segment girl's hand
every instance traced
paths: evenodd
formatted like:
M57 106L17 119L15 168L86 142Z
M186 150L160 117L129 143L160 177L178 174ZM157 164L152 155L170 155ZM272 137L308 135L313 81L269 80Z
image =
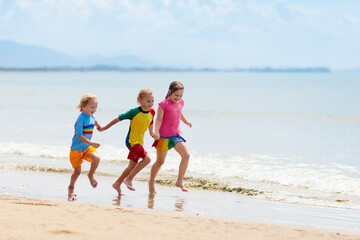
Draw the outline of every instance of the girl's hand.
M100 133L101 132L105 130L103 127L99 126L98 125L97 129Z
M185 123L191 128L192 128L192 123L190 122Z
M159 133L153 133L152 137L156 140L159 140L160 138L160 137Z
M151 132L150 135L153 139L154 137L154 133Z

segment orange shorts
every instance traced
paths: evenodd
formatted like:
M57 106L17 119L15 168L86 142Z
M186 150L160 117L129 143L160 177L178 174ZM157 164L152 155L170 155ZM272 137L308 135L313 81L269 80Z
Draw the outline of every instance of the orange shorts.
M72 165L73 168L75 168L79 166L83 163L83 160L85 160L89 162L93 161L92 160L88 155L89 153L96 152L96 148L92 146L89 146L86 150L82 151L72 150L70 150L70 161Z

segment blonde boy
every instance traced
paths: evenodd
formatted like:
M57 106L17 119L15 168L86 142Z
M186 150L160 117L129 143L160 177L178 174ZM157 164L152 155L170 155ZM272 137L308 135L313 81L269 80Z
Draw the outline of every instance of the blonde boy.
M85 160L92 163L88 175L89 180L92 187L96 188L98 183L94 178L94 173L97 168L100 161L100 157L98 155L96 150L100 145L99 143L91 141L92 136L94 127L95 125L99 129L101 127L95 119L96 118L92 115L97 111L98 101L96 96L92 94L85 94L81 99L77 107L81 112L75 124L75 133L73 137L72 142L70 153L70 161L74 170L73 174L71 176L70 183L68 187L68 200L72 201L76 200L76 195L74 192L74 187L78 177L81 173L81 165L84 159Z

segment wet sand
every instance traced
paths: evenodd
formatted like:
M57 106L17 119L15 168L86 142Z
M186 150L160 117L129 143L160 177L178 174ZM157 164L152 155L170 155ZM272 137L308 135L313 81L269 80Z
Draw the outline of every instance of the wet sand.
M149 236L154 236L158 239L176 239L184 237L191 239L239 239L240 235L247 239L360 239L360 211L285 204L260 200L239 194L218 192L190 189L189 193L183 193L179 188L156 185L158 193L155 197L149 196L146 182L134 182L135 192L131 192L123 186L123 191L126 195L119 200L115 191L111 186L117 177L96 175L99 185L97 189L92 189L86 175L81 175L76 186L77 202L67 202L67 190L70 174L8 170L0 169L0 189L2 209L1 220L1 231L6 233L7 239L16 239L33 234L35 239L41 236L75 239L84 238L94 239L103 235L103 239L110 239L119 234L129 231L126 237L130 239L140 237L145 239ZM23 225L23 233L19 233L16 229ZM128 224L126 219L130 219Z
M258 240L263 239L300 239L304 240L311 239L337 240L342 239L360 239L360 234L349 233L336 231L329 231L256 223L205 217L171 211L149 210L98 205L81 203L27 198L4 195L0 195L0 206L2 213L0 217L0 228L2 239L117 239L121 238L128 239L186 239L190 240L246 239Z

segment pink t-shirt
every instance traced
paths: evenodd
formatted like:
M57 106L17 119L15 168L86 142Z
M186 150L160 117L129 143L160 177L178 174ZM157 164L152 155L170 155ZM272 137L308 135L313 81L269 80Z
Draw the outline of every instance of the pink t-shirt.
M177 102L176 103L172 101L168 98L166 98L166 99L159 103L159 105L164 112L164 113L160 129L159 130L160 136L164 137L168 137L180 134L180 123L182 111L182 109L184 105L184 101L181 99Z

